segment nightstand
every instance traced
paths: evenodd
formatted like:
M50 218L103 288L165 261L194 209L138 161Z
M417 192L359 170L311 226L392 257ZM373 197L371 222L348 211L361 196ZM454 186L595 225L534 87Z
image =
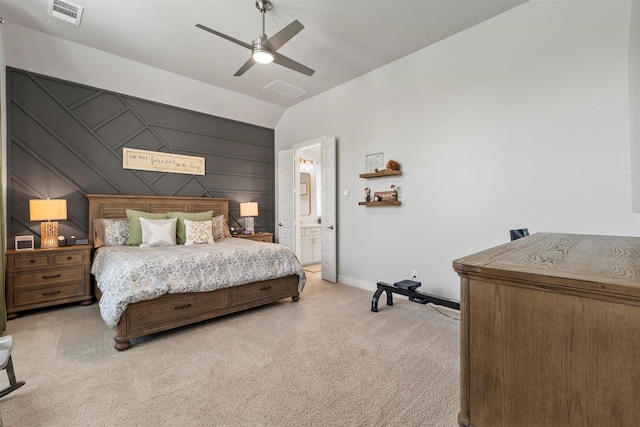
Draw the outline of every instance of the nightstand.
M249 235L240 234L236 235L233 235L233 237L241 238L270 243L273 243L273 233L269 233L264 232L260 233L256 233Z
M73 302L79 302L83 305L90 305L93 301L90 278L91 245L79 245L46 249L22 250L6 250L7 264L6 288L7 318L12 319L18 317L18 313L22 311Z

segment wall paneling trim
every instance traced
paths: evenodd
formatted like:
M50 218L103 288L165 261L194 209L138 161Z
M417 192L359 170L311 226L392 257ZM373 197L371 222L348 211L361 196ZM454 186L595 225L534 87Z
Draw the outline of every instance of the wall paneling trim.
M13 236L28 234L35 235L39 246L39 223L29 221L28 200L34 198L66 198L68 205L68 221L60 221L60 234L67 236L87 237L88 205L85 194L116 194L215 197L230 197L230 215L245 225L239 214L239 202L258 201L260 213L255 219L257 231L274 231L274 130L166 105L7 67L7 247L13 247ZM205 157L206 174L202 176L122 169L122 147Z

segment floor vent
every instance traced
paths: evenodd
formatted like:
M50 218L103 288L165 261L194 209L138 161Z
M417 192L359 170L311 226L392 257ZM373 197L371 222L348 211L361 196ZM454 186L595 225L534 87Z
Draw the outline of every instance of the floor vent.
M49 6L48 11L51 16L58 18L78 26L80 25L80 23L83 11L83 7L76 5L72 3L60 0L49 0Z
M308 92L300 88L290 84L277 80L276 80L271 83L262 89L276 94L289 99L294 99L298 98L303 95L307 94Z

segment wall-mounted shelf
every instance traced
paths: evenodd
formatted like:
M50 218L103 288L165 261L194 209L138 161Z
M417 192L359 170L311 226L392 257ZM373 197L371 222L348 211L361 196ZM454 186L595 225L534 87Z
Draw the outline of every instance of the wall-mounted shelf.
M379 171L377 172L360 174L359 177L362 178L372 178L388 176L393 176L402 175L402 171L398 170L390 170L384 169L386 170Z
M360 202L358 204L362 206L397 206L401 205L401 202L396 200L390 201L386 201L381 201Z

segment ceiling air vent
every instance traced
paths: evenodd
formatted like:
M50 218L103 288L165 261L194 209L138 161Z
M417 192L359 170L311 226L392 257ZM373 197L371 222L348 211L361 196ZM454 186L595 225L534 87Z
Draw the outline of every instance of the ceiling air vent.
M263 90L271 92L283 97L290 99L295 99L299 97L308 93L308 92L296 86L277 80L276 80L271 83L263 88Z
M49 4L48 11L51 16L61 19L65 21L73 24L79 26L81 19L83 11L83 7L76 5L72 3L60 0L49 0Z

